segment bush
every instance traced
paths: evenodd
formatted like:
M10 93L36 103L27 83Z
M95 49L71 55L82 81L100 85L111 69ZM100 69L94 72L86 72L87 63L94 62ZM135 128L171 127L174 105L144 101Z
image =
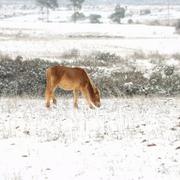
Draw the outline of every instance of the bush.
M175 27L177 33L180 34L180 19L179 19L176 24Z
M179 60L180 60L180 53L176 53L172 55L172 58Z
M52 63L40 60L41 59L36 59L27 61L23 61L19 59L16 58L16 60L1 60L0 63L0 85L1 87L0 94L4 96L28 95L31 96L40 96L44 95L45 85L45 69L50 66L57 63Z
M127 95L142 95L153 94L174 95L180 93L180 75L176 74L174 66L163 66L155 68L153 73L151 74L150 78L145 78L143 73L138 71L132 70L124 71L119 68L113 68L113 70L108 71L112 66L113 63L117 67L123 66L126 60L114 54L108 53L97 52L88 56L78 58L71 62L65 61L60 65L73 66L80 66L84 68L88 73L92 79L99 88L103 97L117 97ZM53 66L59 64L56 62L50 62L39 59L27 60L29 61L22 60L22 56L19 56L14 60L6 56L2 56L0 63L0 96L21 96L25 95L30 96L44 96L46 82L45 77L45 71L48 67ZM69 93L61 89L56 91L57 94L64 95L68 95Z
M78 58L80 55L80 51L77 49L74 48L70 50L63 53L62 53L61 57L67 59Z
M100 21L101 15L95 14L91 14L89 17L90 23L102 23Z
M86 18L84 14L79 12L75 12L71 17L71 20L75 22L79 20L85 20Z
M131 56L131 58L136 59L145 59L146 58L146 54L144 52L140 51L135 51Z
M155 20L151 21L147 23L148 25L157 26L163 25L163 23L158 20Z
M129 19L128 22L128 24L133 24L134 23L132 19Z
M140 15L146 15L151 14L151 10L149 9L142 9L144 10L140 10Z
M155 72L153 73L152 73L150 77L149 82L152 86L161 85L162 83L162 74L159 72Z
M165 66L164 70L164 74L167 76L171 76L174 72L174 68L175 70L174 66Z

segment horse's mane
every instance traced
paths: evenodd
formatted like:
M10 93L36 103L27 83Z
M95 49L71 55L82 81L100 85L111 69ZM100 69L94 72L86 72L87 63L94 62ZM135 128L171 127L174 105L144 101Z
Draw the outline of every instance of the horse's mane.
M94 90L92 85L89 81L87 86L90 96L91 100L93 101L94 94Z
M87 77L89 81L87 86L90 96L92 102L93 100L94 95L95 97L94 90L95 86L91 79L90 78L86 72Z

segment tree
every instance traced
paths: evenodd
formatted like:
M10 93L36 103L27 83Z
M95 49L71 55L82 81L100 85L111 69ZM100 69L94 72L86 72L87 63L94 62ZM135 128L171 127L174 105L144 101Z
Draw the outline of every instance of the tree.
M43 12L44 7L46 9L46 13L47 17L46 16L47 19L47 23L49 20L49 9L54 9L58 7L58 3L57 0L36 0L39 6L40 6Z
M114 8L114 13L109 16L111 17L109 17L112 21L117 23L120 24L121 23L121 19L125 17L125 10L126 12L125 8L121 7L120 5L116 5L115 10Z
M72 7L73 5L73 10L74 12L72 16L72 19L75 23L78 19L82 19L83 16L84 16L85 19L85 16L83 15L84 14L79 12L82 8L82 4L83 4L85 0L70 0Z

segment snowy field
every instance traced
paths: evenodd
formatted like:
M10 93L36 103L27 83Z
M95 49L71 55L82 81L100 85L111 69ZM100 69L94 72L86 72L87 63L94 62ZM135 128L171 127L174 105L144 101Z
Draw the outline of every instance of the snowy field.
M73 99L58 98L58 105L46 110L44 99L18 98L6 98L0 97L0 180L126 180L180 180L180 97L143 97L102 99L102 107L91 111L85 103L84 99L80 99L78 111L73 109ZM69 20L73 10L62 7L50 12L49 22L42 21L39 8L12 4L0 6L0 55L7 55L14 58L20 55L25 60L38 57L52 61L60 61L74 62L79 59L72 57L63 59L63 54L69 53L73 50L80 52L79 63L95 51L114 53L125 58L119 58L122 62L105 67L95 67L102 69L101 77L117 70L124 72L134 70L141 71L147 77L159 67L167 65L174 65L176 74L180 73L180 62L179 58L180 48L180 35L176 34L174 26L157 26L147 25L152 21L167 21L167 6L128 6L127 15L120 25L111 23L108 17L113 11L115 5L100 7L82 7L86 17L93 13L102 14L102 24L90 24L88 20L74 24ZM180 6L170 6L170 18L172 22L180 17ZM152 14L140 15L140 10L150 9ZM135 24L128 24L128 19L132 19ZM136 59L134 52L141 54Z
M172 54L180 52L180 35L175 34L175 30L174 27L155 26L141 25L127 25L105 24L96 25L88 24L76 24L66 23L62 24L54 23L22 23L6 22L2 21L0 28L0 49L2 54L7 54L14 57L15 56L20 55L27 58L36 57L47 58L51 59L60 57L62 53L74 48L80 50L81 54L85 54L90 53L95 50L98 51L115 53L118 55L128 55L138 51L142 51L146 53L157 52L161 54Z
M121 179L126 180L150 180L154 179L159 180L167 180L171 179L176 180L180 180L180 98L146 98L119 99L102 99L102 108L93 110L88 109L83 99L80 99L78 110L73 110L72 99L59 99L58 105L48 109L44 108L44 99L10 98L0 98L0 104L0 179L33 180L48 179L53 180L57 180L61 179L66 180L117 180Z
M119 55L126 56L138 51L142 51L146 53L157 52L161 54L172 54L180 52L180 35L175 34L175 27L143 25L151 20L156 21L167 21L167 6L128 6L126 17L122 21L122 25L112 24L108 18L113 11L115 5L102 7L84 7L83 11L87 17L93 13L102 14L102 24L90 24L88 19L82 22L78 22L77 25L69 21L73 11L66 8L60 7L60 8L50 12L49 23L45 21L40 20L41 16L38 8L33 7L24 9L20 6L12 5L1 7L0 22L0 50L1 54L7 54L13 57L20 55L26 58L32 58L37 57L49 59L58 59L62 53L74 48L80 50L81 54L85 54L90 53L95 50L99 51L115 53ZM180 6L170 6L170 20L173 21L179 18L180 12ZM140 10L144 9L150 9L152 14L144 15L140 15ZM134 22L138 21L144 24L135 24L130 25L126 23L131 18Z

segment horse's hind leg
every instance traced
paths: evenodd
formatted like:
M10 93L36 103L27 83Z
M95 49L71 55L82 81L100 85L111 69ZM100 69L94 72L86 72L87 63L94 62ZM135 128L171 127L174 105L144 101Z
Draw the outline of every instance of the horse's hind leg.
M77 103L79 94L78 90L74 89L76 90L73 90L74 98L74 108L78 108L78 104Z
M52 84L47 84L46 89L45 95L46 99L46 107L50 107L50 102L52 98L54 105L56 103L56 99L55 98L53 89L51 85Z
M51 93L51 89L50 91L47 87L46 90L46 94L45 92L46 100L46 107L49 108L50 107Z
M56 83L53 78L49 78L47 79L46 94L46 107L50 107L50 102L52 98L53 103L56 104L57 103L54 93L55 90L57 85L56 84Z
M51 84L50 71L52 70L48 69L46 71L46 87L45 94L46 106L47 108L50 107L51 93L52 93L51 90Z

